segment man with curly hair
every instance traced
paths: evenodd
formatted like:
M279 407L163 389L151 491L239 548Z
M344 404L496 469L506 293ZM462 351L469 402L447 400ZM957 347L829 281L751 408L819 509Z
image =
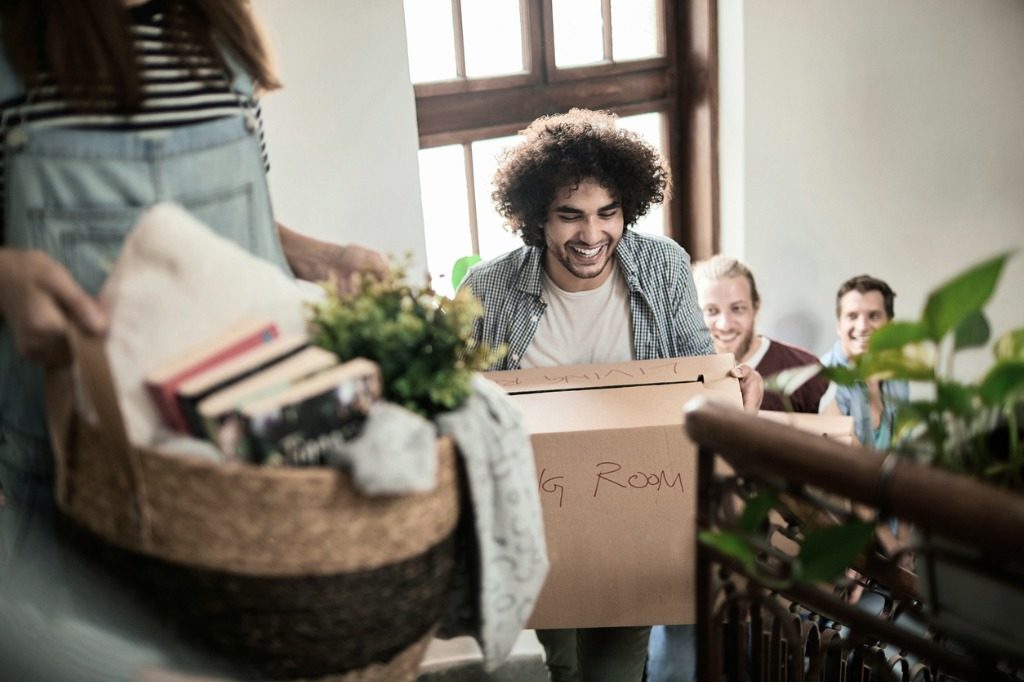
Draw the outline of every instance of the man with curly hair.
M618 128L614 114L574 109L565 114L539 118L523 131L521 143L506 152L495 178L494 198L499 212L523 240L524 246L471 269L463 282L481 301L484 312L476 327L476 339L495 347L504 344L508 353L490 369L499 370L713 354L714 348L698 306L688 253L672 240L627 229L669 193L670 173L657 150L634 133ZM544 647L552 682L583 680L625 682L642 679L650 627L617 627L573 630L540 630L537 634ZM745 407L757 411L763 389L760 375L743 365L732 372L740 378Z

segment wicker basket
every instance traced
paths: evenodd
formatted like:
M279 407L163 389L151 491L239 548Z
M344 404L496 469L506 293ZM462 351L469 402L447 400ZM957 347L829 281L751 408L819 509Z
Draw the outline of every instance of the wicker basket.
M47 376L47 397L51 432L57 457L56 502L78 542L119 574L132 581L184 634L253 675L277 679L347 673L346 679L412 680L429 635L441 616L454 568L454 531L460 508L455 451L449 439L438 440L439 486L429 494L368 498L354 490L347 473L327 468L275 468L210 462L129 446L101 344L77 337L72 343L83 383L98 413L98 428L78 417L73 408L68 371Z

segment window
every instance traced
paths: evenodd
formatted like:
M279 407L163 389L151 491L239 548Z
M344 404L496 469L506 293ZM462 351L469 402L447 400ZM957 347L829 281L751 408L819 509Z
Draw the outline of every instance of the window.
M450 271L457 258L476 253L487 259L521 245L519 238L505 230L489 196L499 153L515 140L516 133L537 117L578 107L615 111L623 124L659 147L674 168L674 197L666 206L645 216L635 229L672 235L696 257L709 256L715 239L714 170L712 72L713 0L404 0L411 75L415 86L420 142L420 170L429 270L438 292L451 293Z

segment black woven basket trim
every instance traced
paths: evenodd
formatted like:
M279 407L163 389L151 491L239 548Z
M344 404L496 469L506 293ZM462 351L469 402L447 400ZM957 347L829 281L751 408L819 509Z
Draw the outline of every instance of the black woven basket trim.
M454 566L454 532L420 555L374 569L340 574L297 577L255 577L188 567L132 552L109 544L68 517L61 515L62 536L86 557L102 564L103 569L132 586L180 636L207 652L223 658L243 675L275 679L322 676L347 672L388 661L421 638L439 621L449 596Z

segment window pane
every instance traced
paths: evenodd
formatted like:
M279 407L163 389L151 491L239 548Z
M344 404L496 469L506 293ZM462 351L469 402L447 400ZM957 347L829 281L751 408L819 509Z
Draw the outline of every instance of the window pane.
M491 195L493 188L493 178L498 166L498 158L503 150L519 141L518 135L479 141L472 144L477 213L478 235L480 254L484 259L490 259L523 245L519 236L508 231L504 226L504 220L496 211Z
M524 72L522 27L519 0L461 0L467 78L475 78Z
M612 20L613 61L621 61L659 56L659 0L611 0Z
M468 197L463 151L461 144L448 146L419 150L420 181L425 231L427 264L435 290L444 295L452 295L451 276L452 267L458 258L472 254Z
M419 83L452 79L456 78L455 46L451 8L451 0L405 0L404 5L410 74L412 83Z
M604 57L603 42L603 23L601 7L601 0L552 0L553 22L556 66L561 68L602 62Z
M662 135L664 114L657 112L621 117L619 121L619 126L624 129L632 131L640 135L647 141L659 149L663 157L667 160L668 152ZM656 234L666 234L668 230L665 220L664 205L658 205L651 208L645 216L641 217L633 227L636 231Z

